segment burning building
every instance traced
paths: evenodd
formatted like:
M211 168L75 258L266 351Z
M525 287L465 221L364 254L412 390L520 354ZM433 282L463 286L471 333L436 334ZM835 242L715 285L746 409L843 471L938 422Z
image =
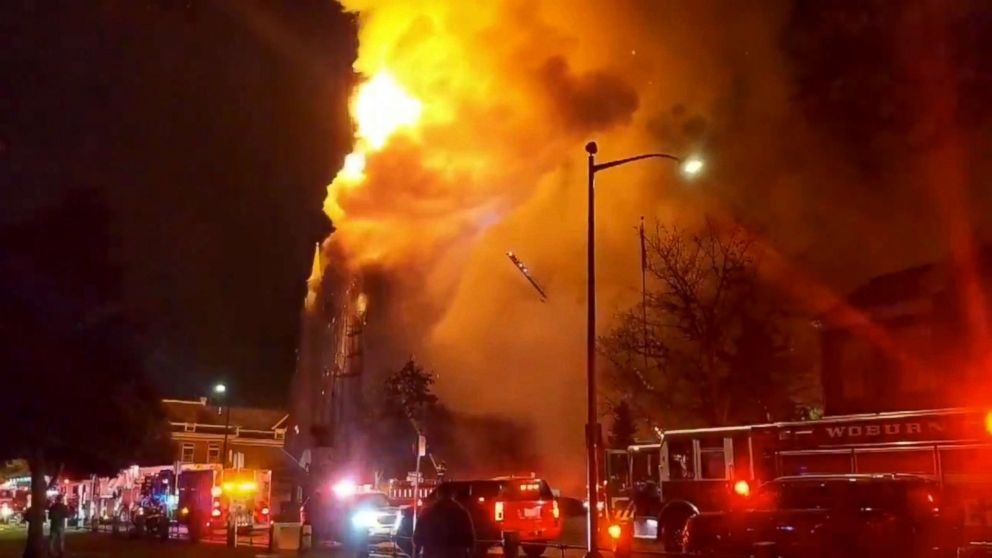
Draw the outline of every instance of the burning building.
M363 433L359 427L362 422L364 361L363 341L366 318L366 299L360 278L327 264L319 244L315 250L311 275L308 281L308 290L301 318L301 335L297 358L297 367L291 387L292 424L287 445L303 466L313 471L344 467L360 463L364 454Z

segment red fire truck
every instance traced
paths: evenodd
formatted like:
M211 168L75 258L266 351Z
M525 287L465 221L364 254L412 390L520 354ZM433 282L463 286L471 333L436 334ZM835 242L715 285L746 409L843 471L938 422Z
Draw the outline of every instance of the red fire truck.
M661 442L631 446L626 452L608 454L605 465L614 510L626 509L620 515L633 521L634 535L639 538L657 538L668 548L677 549L688 517L704 511L728 510L762 483L781 476L838 473L910 473L931 476L942 483L945 504L959 511L967 541L992 541L992 412L964 409L937 410L837 416L819 420L658 432Z
M219 465L209 465L195 466L187 465L188 469L182 471L179 476L178 512L180 521L188 525L192 536L196 537L212 529L223 528L233 521L236 528L241 529L267 526L270 516L271 471L255 469L221 469Z

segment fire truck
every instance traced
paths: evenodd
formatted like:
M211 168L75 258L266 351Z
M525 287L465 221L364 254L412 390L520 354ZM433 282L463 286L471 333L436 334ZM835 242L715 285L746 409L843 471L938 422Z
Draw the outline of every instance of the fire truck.
M185 465L178 479L178 513L180 522L185 523L195 538L211 529L223 528L232 523L236 529L242 530L267 526L270 520L271 471L258 469L222 469L219 464Z
M965 541L992 541L992 412L967 409L936 410L835 416L818 420L682 430L658 431L660 442L632 445L625 451L607 453L605 463L611 507L623 519L632 521L634 537L658 539L668 549L678 549L687 518L704 511L725 511L739 503L761 484L780 476L855 473L909 473L933 477L942 484L945 507L959 512Z

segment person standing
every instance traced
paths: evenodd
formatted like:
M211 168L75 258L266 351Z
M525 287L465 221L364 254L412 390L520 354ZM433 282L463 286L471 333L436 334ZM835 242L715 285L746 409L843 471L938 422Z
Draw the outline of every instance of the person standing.
M50 526L50 541L49 556L63 558L65 551L65 532L66 520L69 515L69 511L67 507L63 502L62 495L57 495L55 501L49 508L48 515Z
M455 494L451 485L443 483L437 489L437 500L423 511L418 519L413 538L415 553L422 548L423 558L467 558L475 546L475 532L471 516L467 509L455 500Z

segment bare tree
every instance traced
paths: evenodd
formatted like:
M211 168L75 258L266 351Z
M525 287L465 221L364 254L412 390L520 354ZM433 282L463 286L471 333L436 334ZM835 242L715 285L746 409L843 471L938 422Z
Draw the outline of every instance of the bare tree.
M646 266L651 279L643 310L641 304L620 314L617 325L610 334L600 340L600 348L612 364L611 382L615 390L633 399L636 413L664 425L713 425L764 420L792 415L792 384L804 382L804 376L796 373L796 362L786 325L786 303L759 278L760 251L752 236L740 226L723 227L709 219L697 233L658 226L646 239Z

